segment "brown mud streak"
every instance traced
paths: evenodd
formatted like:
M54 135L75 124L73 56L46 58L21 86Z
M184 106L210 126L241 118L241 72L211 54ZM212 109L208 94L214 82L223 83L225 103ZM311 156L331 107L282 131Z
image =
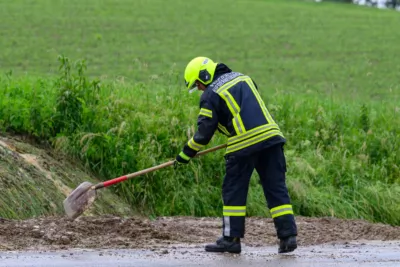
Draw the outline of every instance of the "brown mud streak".
M213 242L221 233L221 221L217 218L171 217L161 217L156 220L151 221L146 218L135 217L125 218L110 216L91 216L89 217L81 217L72 222L62 217L49 217L30 219L21 221L0 219L0 250L38 250L80 248L159 248L167 245L178 246L182 244L197 245L207 242ZM358 240L400 240L400 228L381 224L374 224L359 220L343 220L331 218L319 218L297 217L299 233L298 240L300 246L313 245L331 242L342 242ZM259 218L249 217L247 221L246 235L243 243L248 246L256 247L276 244L274 224L270 218Z

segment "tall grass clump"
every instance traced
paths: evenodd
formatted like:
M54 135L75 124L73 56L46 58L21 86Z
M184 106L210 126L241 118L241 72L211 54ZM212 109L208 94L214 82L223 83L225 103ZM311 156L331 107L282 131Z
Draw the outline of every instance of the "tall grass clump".
M173 69L159 75L152 75L147 83L136 83L118 79L113 81L91 80L86 77L86 65L82 60L73 64L65 57L60 57L59 77L53 80L17 78L5 74L0 81L0 126L3 131L23 132L51 142L55 148L79 160L89 169L105 180L153 166L173 159L185 143L195 133L199 99L197 94L188 94L182 87L181 73ZM328 95L324 97L312 94L300 96L278 91L274 95L265 89L261 89L262 97L287 138L285 149L288 167L287 181L296 213L305 216L333 216L343 218L355 218L400 225L400 207L397 203L400 196L400 144L398 139L400 127L399 110L396 102L388 101L384 106L377 102L363 102L357 103L342 101ZM167 168L114 186L110 189L146 214L163 215L219 216L222 212L221 189L224 172L223 151L218 151L200 158L194 159L189 165L178 169ZM249 215L268 216L265 201L255 173L251 182L248 204ZM217 134L208 146L226 142L225 138Z

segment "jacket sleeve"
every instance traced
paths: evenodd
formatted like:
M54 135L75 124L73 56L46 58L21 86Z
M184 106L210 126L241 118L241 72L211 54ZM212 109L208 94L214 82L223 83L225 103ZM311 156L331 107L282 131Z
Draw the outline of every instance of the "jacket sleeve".
M209 143L214 134L217 129L218 125L217 105L218 102L214 99L219 96L212 92L208 92L207 94L203 93L200 102L200 110L198 115L197 124L197 130L193 137L185 144L181 156L188 158L193 158L203 147Z

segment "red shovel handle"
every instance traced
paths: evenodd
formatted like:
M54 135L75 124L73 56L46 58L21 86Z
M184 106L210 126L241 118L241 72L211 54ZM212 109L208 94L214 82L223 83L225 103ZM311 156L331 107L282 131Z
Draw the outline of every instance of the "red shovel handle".
M136 177L153 171L173 165L175 161L174 160L159 165L157 166L152 167L133 173L116 178L115 178L111 180L99 183L95 185L95 189L99 189L101 188L110 186L119 183L128 179ZM197 157L226 147L228 145L224 144L223 144L197 153L195 157Z

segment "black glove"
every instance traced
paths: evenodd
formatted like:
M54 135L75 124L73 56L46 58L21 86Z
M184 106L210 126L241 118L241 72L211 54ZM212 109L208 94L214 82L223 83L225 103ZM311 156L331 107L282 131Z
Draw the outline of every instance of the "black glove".
M181 153L177 155L174 163L174 168L178 168L176 167L181 166L185 164L188 164L190 160L191 159L182 152Z

